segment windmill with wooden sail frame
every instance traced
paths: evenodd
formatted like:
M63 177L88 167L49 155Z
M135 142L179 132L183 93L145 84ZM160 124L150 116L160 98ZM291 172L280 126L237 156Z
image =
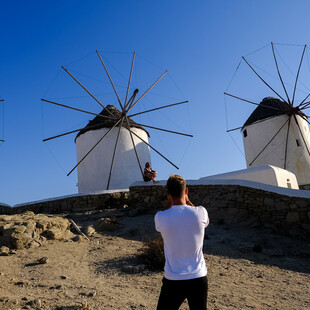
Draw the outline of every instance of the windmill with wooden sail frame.
M183 101L157 107L152 109L148 109L135 113L132 110L166 74L168 70L164 71L138 98L139 89L135 89L130 96L130 89L136 53L133 53L125 98L121 99L105 63L98 50L96 51L98 58L107 76L115 94L119 107L117 108L112 105L105 105L66 68L62 65L62 69L103 109L100 113L82 109L46 99L40 99L44 102L90 115L95 116L95 118L89 121L86 127L73 130L50 137L43 140L44 142L71 134L78 133L75 139L77 152L77 164L67 173L68 177L77 167L78 171L78 185L80 193L93 192L103 190L128 188L134 181L143 180L143 171L145 163L151 161L150 154L150 148L175 168L180 169L174 163L148 142L149 134L145 128L162 132L189 137L194 137L190 134L140 123L133 120L134 117L159 110L169 108L187 103L189 101Z
M299 185L304 186L310 184L310 148L309 117L308 110L310 107L310 92L301 99L296 100L296 91L299 80L300 72L302 67L306 49L304 44L294 80L293 92L290 97L286 83L281 74L275 50L275 44L271 42L270 55L273 59L278 78L281 83L283 91L285 95L281 95L279 90L275 90L266 79L261 76L254 67L244 56L241 61L244 62L255 76L267 87L272 91L275 97L268 97L263 99L260 103L243 98L236 94L232 94L226 91L224 95L257 106L245 122L243 126L227 130L228 132L241 129L242 133L247 167L254 167L266 165L271 165L288 170L296 175Z

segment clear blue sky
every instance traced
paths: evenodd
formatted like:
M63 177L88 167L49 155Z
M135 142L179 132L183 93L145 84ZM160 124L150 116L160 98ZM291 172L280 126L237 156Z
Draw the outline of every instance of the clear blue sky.
M67 128L61 115L73 116L74 112L67 114L62 109L42 108L41 97L59 97L62 74L58 75L61 65L76 66L85 73L94 74L100 67L93 67L93 56L97 48L116 66L118 59L129 57L124 75L128 75L131 53L137 50L137 83L141 84L142 76L151 73L155 76L165 69L169 70L168 84L172 82L171 97L190 101L189 105L175 110L162 126L175 129L179 127L194 134L191 142L186 138L179 140L163 134L156 140L157 134L152 134L150 143L173 158L180 167L178 173L191 180L213 174L245 168L245 160L227 133L223 94L241 57L271 42L299 44L310 44L309 1L268 0L202 1L123 1L39 0L15 1L0 1L1 20L0 43L0 96L5 99L4 118L4 137L6 141L0 148L1 168L0 201L13 205L18 203L77 193L77 176L67 177L66 173L76 162L74 144L61 141L46 145L41 141L48 133L55 134ZM159 178L164 179L176 170L152 153L153 167L159 171ZM62 97L76 96L69 86L62 88ZM162 122L162 116L158 115L152 119L154 125ZM169 94L167 86L164 100L153 105L165 103ZM72 125L90 118L72 119ZM86 85L91 89L98 87L95 83ZM247 89L245 74L241 80ZM119 54L105 53L107 51L123 52ZM56 86L50 87L56 76ZM146 62L143 67L144 57L153 63ZM68 81L74 86L73 81L68 77ZM99 113L98 106L92 106ZM46 132L42 129L42 122Z

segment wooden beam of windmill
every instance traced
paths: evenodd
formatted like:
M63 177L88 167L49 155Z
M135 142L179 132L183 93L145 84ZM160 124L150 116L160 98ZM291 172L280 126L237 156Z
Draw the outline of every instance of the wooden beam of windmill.
M286 138L285 153L284 165L284 169L286 169L287 165L287 159L288 143L289 135L291 120L291 116L289 116L288 127Z
M303 101L298 105L299 108L302 107L308 103L310 102L305 102L308 98L310 96L310 92L305 98L306 99L301 100Z
M132 75L135 58L135 54L136 54L134 51L133 56L131 67L128 83L126 95L124 103L124 111L127 107L127 103L128 95L130 87Z
M43 142L44 142L57 138L67 135L80 131L86 128L84 127L82 128L81 128L67 132L60 134L44 139L43 138ZM87 130L94 129L98 128L98 123L97 125L89 126L87 126Z
M125 113L127 114L128 111L126 111L126 108L131 105L133 101L134 101L136 96L139 91L140 90L136 89L135 90L130 98L127 103L125 108L124 109Z
M294 119L296 123L298 128L303 141L307 151L310 157L310 152L307 144L304 137L302 132L300 126L296 117L296 115L292 115L294 116Z
M238 127L226 130L226 132L229 132L241 129L244 127L242 126L240 127Z
M158 110L163 109L165 108L174 106L186 103L188 103L188 101L184 101L176 103L163 106L144 111L129 115L128 117L132 117L146 113L147 113Z
M287 97L288 102L291 106L291 103L286 89L284 83L282 79L282 77L280 73L276 57L275 53L274 48L273 42L271 42L272 50L274 58L274 59L276 66L278 74L284 90Z
M64 66L61 66L63 70L69 74L69 76L73 78L85 91L98 103L113 117L114 117L112 113L95 97L87 88L72 75Z
M226 92L224 92L224 95L227 95L236 99L246 102L250 103L255 105L264 107L277 110L281 110L278 108L266 105L264 105L260 103L256 103L252 101L245 99L239 97L228 93Z
M303 103L301 107L298 108L301 110L308 109L310 104L310 101L307 101Z
M103 139L110 133L113 128L114 128L120 123L121 119L120 119L104 134L98 141L85 155L71 170L67 175L68 176L77 168L86 157L90 154Z
M158 154L171 164L173 166L177 169L179 169L179 167L178 167L174 164L162 154L153 147L143 139L134 132L129 129L127 130L129 130L137 137L143 142L156 152Z
M100 117L108 119L116 120L115 116L111 117L99 114L98 114L88 111L76 108L66 105L52 101L44 99L41 99L41 101L42 101L56 105L70 109L81 112L88 114L94 115Z
M112 159L110 168L108 180L107 185L107 190L109 189L112 172L112 168L113 169L115 157L118 143L120 132L122 128L124 117L122 117L117 136L115 143Z
M134 140L134 139L132 135L131 130L129 130L129 132L131 139L134 149L135 153L138 163L142 177L143 179L143 172L140 160L138 154ZM130 124L128 118L129 117L125 117L128 128L130 129Z
M96 52L105 70L108 77L113 88L116 95L121 108L123 110L124 108L122 104L119 96L113 82L105 64L103 61L103 60L98 50L96 50Z
M266 86L270 89L280 98L285 102L286 102L284 98L280 95L265 81L255 70L248 62L243 55L242 58L252 70L259 78Z
M281 130L286 124L289 120L290 119L287 119L277 132L275 134L265 146L259 153L251 162L249 165L250 167L253 163L263 152L274 139L278 134Z
M229 132L234 131L240 129L242 129L244 127L242 126L239 127L226 130L226 132ZM258 120L254 122L253 123L253 124L257 124L265 121L265 119L260 119L262 120Z
M310 122L308 120L306 115L297 114L302 118L309 124L310 124Z
M304 110L309 108L310 102L309 100L308 102L305 102L301 108L298 109L303 110Z
M131 104L127 110L128 113L143 97L156 85L159 81L168 71L167 69L150 87L146 90L142 96L138 98L135 102Z
M189 137L193 137L193 135L185 133L174 131L166 129L156 127L144 124L138 123L136 124L141 126L157 130L166 132L176 134L185 136Z
M299 75L303 59L306 48L306 46L305 44L303 51L300 62L298 69L298 71L296 77L294 89L293 93L292 102L292 106L294 103L295 93L297 85Z

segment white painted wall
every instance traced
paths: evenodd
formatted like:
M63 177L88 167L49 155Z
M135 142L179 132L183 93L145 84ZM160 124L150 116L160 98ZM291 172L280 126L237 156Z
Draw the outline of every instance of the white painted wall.
M287 114L279 116L273 117L247 126L243 129L243 139L246 159L247 167L254 167L268 165L284 168L286 143L288 128L288 123L286 124L272 142L266 147L267 144L288 118ZM296 175L297 180L299 185L310 184L310 156L306 148L294 118L292 116L291 120L288 141L287 162L286 169ZM309 150L310 150L310 144L309 127L307 122L299 116L296 116ZM265 146L266 148L252 164L251 163L256 156L262 151ZM244 131L247 130L247 137L244 137Z
M78 187L79 193L89 193L107 189L107 185L116 138L119 128L117 127L110 131L110 132L86 158L78 167ZM119 139L112 172L109 189L127 189L133 182L143 180L136 156L134 150L129 132L126 128L121 128ZM109 129L107 128L102 128L97 130L88 131L79 136L76 140L77 158L78 162L99 140ZM150 151L148 146L139 139L133 135L140 161L143 170L146 162L150 161ZM136 128L131 128L139 136L148 143L148 135L144 130Z
M243 180L257 182L270 185L295 189L299 189L296 177L294 174L286 170L276 167L269 165L264 166L256 167L226 173L200 178L199 181L214 180Z

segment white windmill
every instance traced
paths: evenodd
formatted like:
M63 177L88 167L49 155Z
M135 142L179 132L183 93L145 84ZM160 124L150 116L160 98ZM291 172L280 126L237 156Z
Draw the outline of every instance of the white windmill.
M103 66L112 86L121 110L111 105L104 106L85 86L64 67L62 67L103 109L100 113L96 113L80 109L45 99L40 99L43 101L77 111L96 116L84 127L51 137L43 140L46 141L64 136L70 134L78 132L75 140L77 153L77 163L68 174L69 175L78 167L78 185L80 193L86 193L109 189L121 189L128 188L130 184L136 181L143 180L143 169L146 162L150 162L150 148L176 168L179 168L152 146L149 143L149 134L144 127L169 133L192 137L192 135L152 126L135 122L132 117L162 109L186 103L189 101L184 101L163 106L135 113L130 110L148 93L167 72L165 71L137 100L138 88L134 91L129 99L129 92L135 59L135 52L133 55L126 95L122 102L105 64L100 54L96 51L100 61Z
M271 43L274 61L281 84L285 93L286 100L264 80L244 57L242 57L244 61L256 75L278 98L269 97L265 98L259 103L253 102L225 92L226 95L258 106L248 118L242 127L229 130L241 129L242 133L247 167L254 167L266 165L271 165L285 169L295 174L299 184L301 186L310 184L310 137L308 116L305 111L310 107L310 101L306 101L310 97L310 93L302 100L296 104L296 100L295 96L298 79L306 48L306 44L304 47L295 80L292 97L289 96L280 72L274 48L274 44Z

